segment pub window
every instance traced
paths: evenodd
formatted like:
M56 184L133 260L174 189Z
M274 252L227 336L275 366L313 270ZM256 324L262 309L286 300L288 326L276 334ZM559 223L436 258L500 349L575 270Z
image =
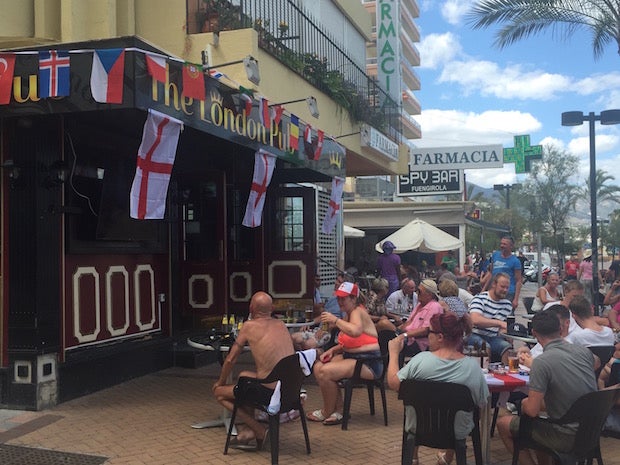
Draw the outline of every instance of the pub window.
M280 251L303 251L304 235L303 221L304 203L302 197L286 196L278 199L276 205L276 221L275 250Z

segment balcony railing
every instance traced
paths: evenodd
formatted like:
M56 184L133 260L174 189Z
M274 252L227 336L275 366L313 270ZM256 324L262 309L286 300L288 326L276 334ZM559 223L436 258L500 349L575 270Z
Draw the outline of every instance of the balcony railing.
M314 86L326 94L347 111L353 123L365 122L382 131L397 141L402 131L399 108L366 72L352 60L328 31L321 27L301 8L289 0L187 0L188 12L188 32L212 32L253 27L258 33L260 47ZM194 24L202 25L199 31L190 27L191 10L199 18Z

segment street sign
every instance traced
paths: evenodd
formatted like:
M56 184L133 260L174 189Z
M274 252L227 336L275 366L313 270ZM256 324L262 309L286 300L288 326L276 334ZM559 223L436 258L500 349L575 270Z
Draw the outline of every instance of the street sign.
M431 195L461 193L463 192L463 171L455 169L447 170L412 171L410 166L409 175L399 175L397 196L402 196Z

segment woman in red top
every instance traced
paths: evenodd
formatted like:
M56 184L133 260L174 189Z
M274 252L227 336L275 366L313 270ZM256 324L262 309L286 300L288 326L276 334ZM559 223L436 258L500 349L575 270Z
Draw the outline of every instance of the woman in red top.
M359 288L355 283L344 282L335 293L338 299L338 304L346 316L342 319L328 312L322 312L321 321L337 328L340 332L337 345L324 352L315 363L313 371L321 390L323 401L323 407L308 414L307 418L312 421L321 422L325 425L333 425L342 423L342 413L343 399L338 385L338 381L353 375L357 359L367 360L362 368L361 373L362 378L371 380L381 376L384 368L380 358L380 353L376 328L370 316L363 305L363 298L360 294Z

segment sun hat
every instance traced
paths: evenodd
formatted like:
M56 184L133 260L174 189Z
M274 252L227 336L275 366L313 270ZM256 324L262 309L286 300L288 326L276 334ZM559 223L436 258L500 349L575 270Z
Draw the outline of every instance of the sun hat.
M394 244L390 241L385 241L382 245L382 249L384 250L389 249L393 250L396 248Z
M592 249L585 249L583 253L583 257L584 259L588 258L592 256Z
M343 282L335 292L335 295L339 297L344 297L351 296L355 297L359 296L359 288L356 283L347 282Z
M427 290L432 293L436 296L439 297L437 284L436 284L434 280L430 279L425 279L420 282L419 287L423 287Z

